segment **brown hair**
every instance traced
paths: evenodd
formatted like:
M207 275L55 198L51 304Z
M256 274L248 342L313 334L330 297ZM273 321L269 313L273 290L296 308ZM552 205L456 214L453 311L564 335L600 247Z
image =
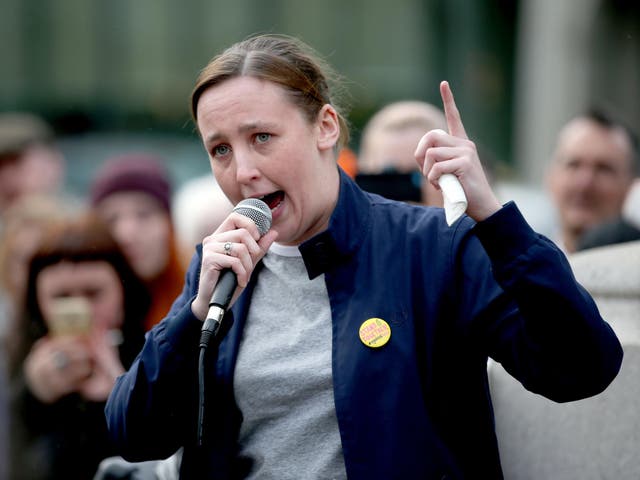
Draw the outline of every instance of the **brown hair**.
M168 260L167 265L157 277L150 281L145 282L150 296L150 306L144 322L145 330L149 330L167 316L174 301L183 290L186 271L182 262L173 227L170 231L168 250Z
M204 91L228 79L243 76L248 76L278 84L286 90L294 104L302 110L311 123L315 120L320 110L326 104L331 104L338 112L340 127L340 137L338 143L338 148L346 146L349 140L349 131L348 124L337 103L338 99L334 98L339 90L337 74L320 57L313 49L298 39L283 35L265 34L254 36L233 45L212 59L201 72L191 95L191 112L194 121L197 125L197 108L199 100Z

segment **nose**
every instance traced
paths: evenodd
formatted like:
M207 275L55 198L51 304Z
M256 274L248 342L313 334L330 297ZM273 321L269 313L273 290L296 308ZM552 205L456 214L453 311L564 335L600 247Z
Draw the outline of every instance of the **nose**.
M596 173L594 169L585 167L580 169L574 173L575 177L574 178L575 183L581 190L585 190L590 189L593 185L596 177Z
M236 180L240 184L248 184L260 177L260 172L255 154L250 151L242 150L235 150Z
M138 223L136 219L133 215L121 215L116 221L112 223L112 232L117 241L125 248L134 241L134 240L139 233Z

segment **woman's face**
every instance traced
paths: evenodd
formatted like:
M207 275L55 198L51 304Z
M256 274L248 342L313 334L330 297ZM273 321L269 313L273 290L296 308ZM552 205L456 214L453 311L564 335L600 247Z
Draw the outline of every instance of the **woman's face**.
M313 122L309 121L301 110L293 104L282 87L270 82L244 76L228 80L205 91L198 102L197 122L215 177L228 198L235 204L245 198L253 197L262 199L271 207L273 219L272 226L279 233L277 241L286 244L298 244L325 229L337 201L339 179L334 150L339 134L339 126L336 111L329 105L325 105Z
M71 262L65 261L44 268L38 275L36 281L37 299L46 324L51 328L57 301L64 298L78 297L86 299L90 306L91 326L103 330L119 329L124 319L124 297L123 288L117 273L113 267L106 261Z
M155 198L143 192L129 191L123 191L111 194L102 200L97 207L99 213L107 223L113 236L122 249L135 272L146 281L154 280L167 266L169 259L170 238L172 229L170 218L167 212Z

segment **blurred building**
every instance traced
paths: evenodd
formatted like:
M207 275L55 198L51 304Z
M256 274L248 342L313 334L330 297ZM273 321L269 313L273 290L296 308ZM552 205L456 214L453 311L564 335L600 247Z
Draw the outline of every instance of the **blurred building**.
M552 151L557 131L569 118L593 105L608 110L632 128L636 133L640 132L640 97L637 93L640 82L640 3L636 0L521 0L517 39L516 79L513 103L515 109L514 154L524 179L535 182L540 182L546 162Z
M635 0L400 0L326 0L321 2L309 0L116 0L92 2L81 0L1 0L0 31L0 110L29 110L39 112L55 123L67 147L72 182L81 183L99 160L114 152L99 153L100 145L151 141L153 148L164 148L169 141L179 178L198 175L208 169L204 153L195 153L198 141L189 117L188 99L196 74L218 50L255 32L276 32L297 35L320 51L345 79L354 132L352 148L357 151L359 130L371 113L390 101L413 98L439 104L438 83L443 78L451 82L469 134L519 181L538 184L557 129L572 114L595 102L619 110L630 125L640 127L640 3Z

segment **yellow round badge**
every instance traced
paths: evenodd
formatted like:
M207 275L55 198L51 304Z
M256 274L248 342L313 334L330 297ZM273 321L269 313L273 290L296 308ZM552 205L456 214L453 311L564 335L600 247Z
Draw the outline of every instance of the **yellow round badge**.
M389 324L381 318L371 318L363 322L359 330L359 335L362 342L366 345L372 348L377 348L386 344L389 340L391 336L391 330Z

